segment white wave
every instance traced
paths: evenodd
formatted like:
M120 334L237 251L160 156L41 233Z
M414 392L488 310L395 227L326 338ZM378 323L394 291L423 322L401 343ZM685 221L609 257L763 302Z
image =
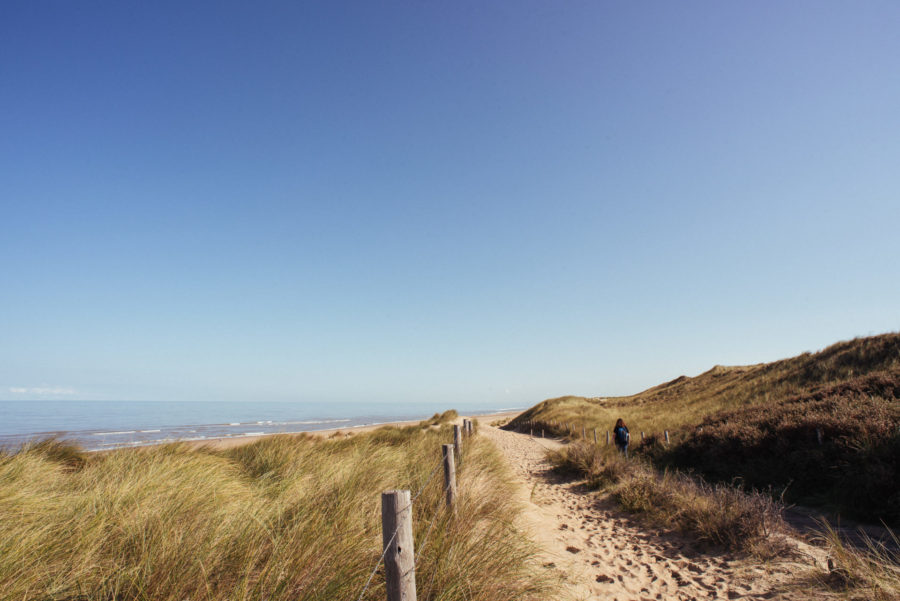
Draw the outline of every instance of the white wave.
M122 431L104 432L92 433L96 436L107 435L116 435L133 434L137 432L133 430L130 431Z

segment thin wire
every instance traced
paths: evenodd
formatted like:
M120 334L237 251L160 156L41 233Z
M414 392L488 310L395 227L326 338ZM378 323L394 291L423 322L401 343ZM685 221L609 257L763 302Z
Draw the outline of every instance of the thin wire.
M389 548L394 539L398 534L400 525L398 524L389 540L385 546L383 551L378 561L375 565L366 583L357 600L360 601L369 587L378 568L384 559ZM404 511L411 508L413 503L422 493L442 465L442 460L432 471L428 478L416 494L410 501L409 505L399 511ZM434 517L431 523L434 524ZM419 558L417 554L416 559ZM426 538L427 541L427 533Z
M436 468L434 468L426 481L419 490L412 498L410 503L414 502L422 493L427 486L433 478L442 465L442 460L437 463Z
M443 512L446 507L446 503L441 503L441 507L435 513L431 521L421 544L416 554L414 561L414 565L417 565L420 556L427 544L428 538L438 516ZM445 494L449 487L450 486L445 486L443 490Z
M356 601L360 601L369 587L373 578L384 558L399 530L399 526L398 526L388 542L385 546L382 554L372 571L362 591Z

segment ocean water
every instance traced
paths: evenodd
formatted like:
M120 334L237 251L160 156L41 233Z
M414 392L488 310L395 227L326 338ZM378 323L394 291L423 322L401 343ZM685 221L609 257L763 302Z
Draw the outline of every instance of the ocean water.
M31 440L53 436L76 442L88 451L171 442L256 436L263 434L292 433L337 428L349 428L395 421L422 419L448 407L432 403L401 403L386 405L361 403L219 402L119 401L0 401L0 448L14 449ZM487 414L507 409L503 407L469 406L455 408L470 415Z

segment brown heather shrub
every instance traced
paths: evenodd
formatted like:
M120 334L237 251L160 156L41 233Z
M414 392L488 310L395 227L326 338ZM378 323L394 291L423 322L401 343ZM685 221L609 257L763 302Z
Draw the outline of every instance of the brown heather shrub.
M791 397L779 403L716 414L707 418L697 427L679 437L681 442L668 449L657 447L647 452L659 464L692 469L715 481L729 481L738 477L748 487L786 489L785 498L793 502L829 506L846 516L871 521L882 520L891 525L900 524L900 425L900 370L872 374ZM823 431L823 445L818 443L816 430Z
M788 501L820 508L864 521L900 526L900 431L900 334L893 333L841 342L816 353L809 353L769 363L734 367L717 366L695 377L679 377L632 396L607 398L561 397L544 401L517 417L508 427L517 430L524 422L573 424L577 432L570 438L578 440L583 426L589 438L596 427L602 443L618 417L624 418L632 433L631 451L650 460L659 469L676 468L701 474L708 482L739 482L746 488L774 491ZM661 440L663 430L669 430L671 443L668 447ZM824 445L817 444L817 427L823 429ZM647 432L647 440L641 445L639 431ZM547 431L561 436L562 427Z

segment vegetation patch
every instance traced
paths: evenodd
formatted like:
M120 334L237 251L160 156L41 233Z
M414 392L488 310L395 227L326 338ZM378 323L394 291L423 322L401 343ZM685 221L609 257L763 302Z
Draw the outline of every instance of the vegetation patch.
M692 469L715 481L729 481L737 477L748 487L784 489L787 500L831 507L845 516L900 525L900 375L899 371L872 374L792 397L779 403L720 413L707 418L692 430L678 437L681 442L669 448L657 444L647 451L657 463Z
M608 490L612 498L627 511L642 515L661 526L684 532L734 551L748 552L765 560L790 552L790 546L784 536L788 530L781 517L782 507L768 495L744 491L725 485L713 485L679 472L659 473L643 461L625 458L617 452L586 442L575 442L558 451L551 452L548 457L558 470L585 478L589 486Z
M57 442L37 443L0 458L0 599L213 600L357 599L381 554L380 492L389 489L423 490L413 505L419 599L545 599L548 585L533 560L534 547L514 525L519 509L513 500L511 479L499 455L487 440L468 439L458 468L459 508L455 514L445 510L439 445L453 439L450 425L438 428L386 428L348 438L271 436L244 446L223 450L176 445L88 454ZM384 599L383 571L378 572L363 599Z

